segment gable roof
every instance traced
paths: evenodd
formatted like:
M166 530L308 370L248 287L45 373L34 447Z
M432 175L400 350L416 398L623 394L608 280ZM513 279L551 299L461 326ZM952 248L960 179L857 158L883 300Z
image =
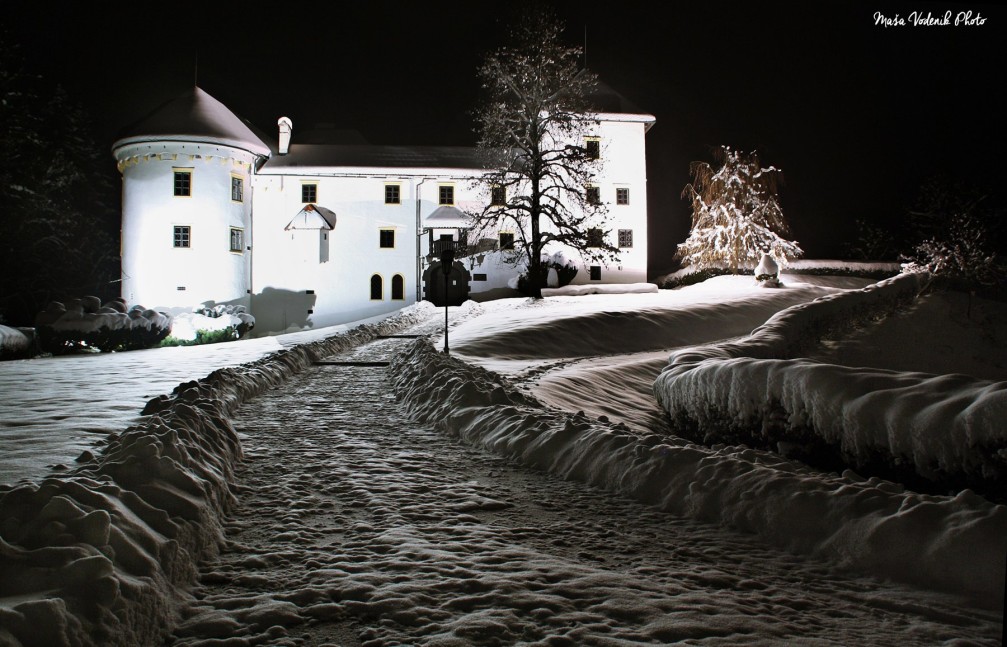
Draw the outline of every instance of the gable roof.
M113 150L132 143L155 141L184 141L226 145L245 150L257 155L270 155L270 149L246 124L219 101L197 86L193 86L189 91L163 104L143 118L124 129L113 146Z

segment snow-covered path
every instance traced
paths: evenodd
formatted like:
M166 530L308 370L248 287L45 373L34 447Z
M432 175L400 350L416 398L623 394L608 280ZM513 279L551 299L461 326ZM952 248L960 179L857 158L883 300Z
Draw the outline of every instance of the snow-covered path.
M997 644L1000 630L993 613L973 611L951 597L849 576L761 545L756 539L661 513L630 500L511 464L411 422L395 401L384 367L317 366L300 374L275 391L244 404L235 419L247 456L239 473L240 503L229 523L227 548L218 560L205 565L176 635L178 645L217 644L213 639L228 637L228 645L512 645L610 645L691 640L693 644L815 644L930 645L962 638L973 644ZM407 341L381 340L347 353L341 360L380 361L405 348Z

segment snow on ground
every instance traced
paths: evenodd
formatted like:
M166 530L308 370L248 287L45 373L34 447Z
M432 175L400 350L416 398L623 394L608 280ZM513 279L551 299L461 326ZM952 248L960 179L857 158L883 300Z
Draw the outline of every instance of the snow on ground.
M862 327L838 339L828 341L808 357L814 361L853 367L870 367L906 372L919 372L940 375L959 373L982 379L998 381L1007 379L1007 304L974 297L971 316L967 315L968 295L955 292L936 292L922 295L913 305L874 324Z
M119 353L102 353L48 357L0 362L0 483L10 483L23 478L40 478L55 467L72 465L76 458L110 433L120 431L140 420L140 412L148 400L158 395L171 392L178 384L203 377L216 369L243 364L298 344L311 342L345 331L358 324L378 322L384 317L376 317L361 322L277 336L189 347L169 347Z
M765 545L755 537L663 513L642 503L524 467L462 443L410 418L389 390L387 370L378 367L318 366L241 407L234 420L247 454L236 476L242 486L240 502L226 523L226 544L219 558L205 563L175 631L175 646L246 645L504 645L555 646L652 644L757 645L932 645L958 640L980 645L996 642L996 613L976 609L955 597L855 576ZM381 361L402 354L412 341L384 340L333 357L338 360Z
M391 319L267 356L239 367L218 369L200 381L179 385L172 398L158 398L147 404L150 414L138 424L104 438L102 452L87 457L75 470L51 475L40 482L22 481L13 486L0 485L0 573L0 644L15 646L161 644L174 623L176 590L194 582L196 562L214 555L220 545L222 518L236 502L234 469L243 452L229 418L242 402L281 384L320 358L398 330L430 316L432 307L424 304L407 308Z
M787 306L841 291L827 282L786 279L782 290L757 289L750 276L725 278L661 294L596 295L468 305L451 311L462 322L451 331L452 352L481 364L502 366L529 391L565 370L610 403L585 403L580 408L607 407L612 420L548 408L502 379L419 343L389 371L402 402L425 424L406 423L386 384L320 374L335 367L319 367L302 380L289 381L316 358L374 338L374 328L263 357L255 363L222 370L155 403L156 414L126 432L110 435L102 453L67 473L0 491L1 566L5 575L0 602L0 641L15 644L136 644L159 642L180 612L175 638L180 645L243 645L362 644L374 647L438 639L443 644L609 644L690 639L708 644L936 644L995 644L1000 634L1007 511L967 492L954 497L923 496L880 480L818 472L770 453L739 447L703 447L670 436L638 389L660 351L739 336ZM569 483L534 484L539 477L481 453L463 465L432 427L531 466L629 495L650 509ZM169 608L174 591L194 582L196 557L212 558L219 544L224 554L201 569L200 586L182 609ZM271 388L270 396L250 401L239 447L230 420L240 403ZM845 569L909 583L907 587L848 575ZM758 539L698 524L696 520L760 535ZM633 426L618 422L619 404ZM413 317L439 319L428 308ZM578 405L569 388L565 407ZM628 363L600 356L629 355ZM815 557L810 562L779 550Z
M926 481L941 489L969 487L1002 500L1007 493L1007 434L1002 421L1007 419L1007 382L992 382L965 375L935 375L833 365L797 360L825 334L836 334L894 311L902 304L911 304L930 278L927 274L903 274L864 288L838 293L784 310L742 339L676 351L655 383L655 394L678 426L701 428L704 438L748 441L795 444L811 454L829 453L855 468Z

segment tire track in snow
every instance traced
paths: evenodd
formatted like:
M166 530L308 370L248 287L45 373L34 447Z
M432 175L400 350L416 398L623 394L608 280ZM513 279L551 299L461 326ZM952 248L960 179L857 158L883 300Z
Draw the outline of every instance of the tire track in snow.
M849 576L763 546L753 538L664 514L625 498L514 465L413 423L396 403L383 368L330 367L308 369L274 391L244 404L235 420L247 453L240 471L239 506L227 526L227 543L218 559L202 567L199 585L181 610L175 645L260 645L609 645L693 640L696 644L934 644L959 638L996 645L1000 628L991 614L969 610L951 597ZM338 356L340 360L384 361L409 342L383 339Z

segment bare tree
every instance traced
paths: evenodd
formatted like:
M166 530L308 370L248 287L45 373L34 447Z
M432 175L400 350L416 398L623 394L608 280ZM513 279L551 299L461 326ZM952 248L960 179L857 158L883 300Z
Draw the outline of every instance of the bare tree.
M562 26L552 13L536 7L522 16L511 34L512 43L490 54L478 71L485 97L477 116L480 149L487 155L489 167L494 169L479 180L488 198L486 207L477 213L469 213L475 235L494 237L502 229L512 229L516 233L509 260L527 266L527 280L532 297L540 298L547 274L541 258L551 244L561 244L580 252L582 258L596 262L617 259L618 249L608 242L604 227L607 210L590 187L599 169L599 150L588 145L585 139L595 121L588 98L597 86L596 77L579 66L580 49L565 46L560 42Z
M700 267L723 267L737 273L739 269L754 267L766 252L782 264L788 259L800 256L803 252L796 242L781 237L789 231L777 198L778 185L782 178L780 170L771 166L763 168L755 152L745 154L723 146L715 151L716 168L705 162L694 162L689 166L693 181L684 188L682 196L691 201L693 209L692 229L686 241L679 245L679 251L686 263Z

